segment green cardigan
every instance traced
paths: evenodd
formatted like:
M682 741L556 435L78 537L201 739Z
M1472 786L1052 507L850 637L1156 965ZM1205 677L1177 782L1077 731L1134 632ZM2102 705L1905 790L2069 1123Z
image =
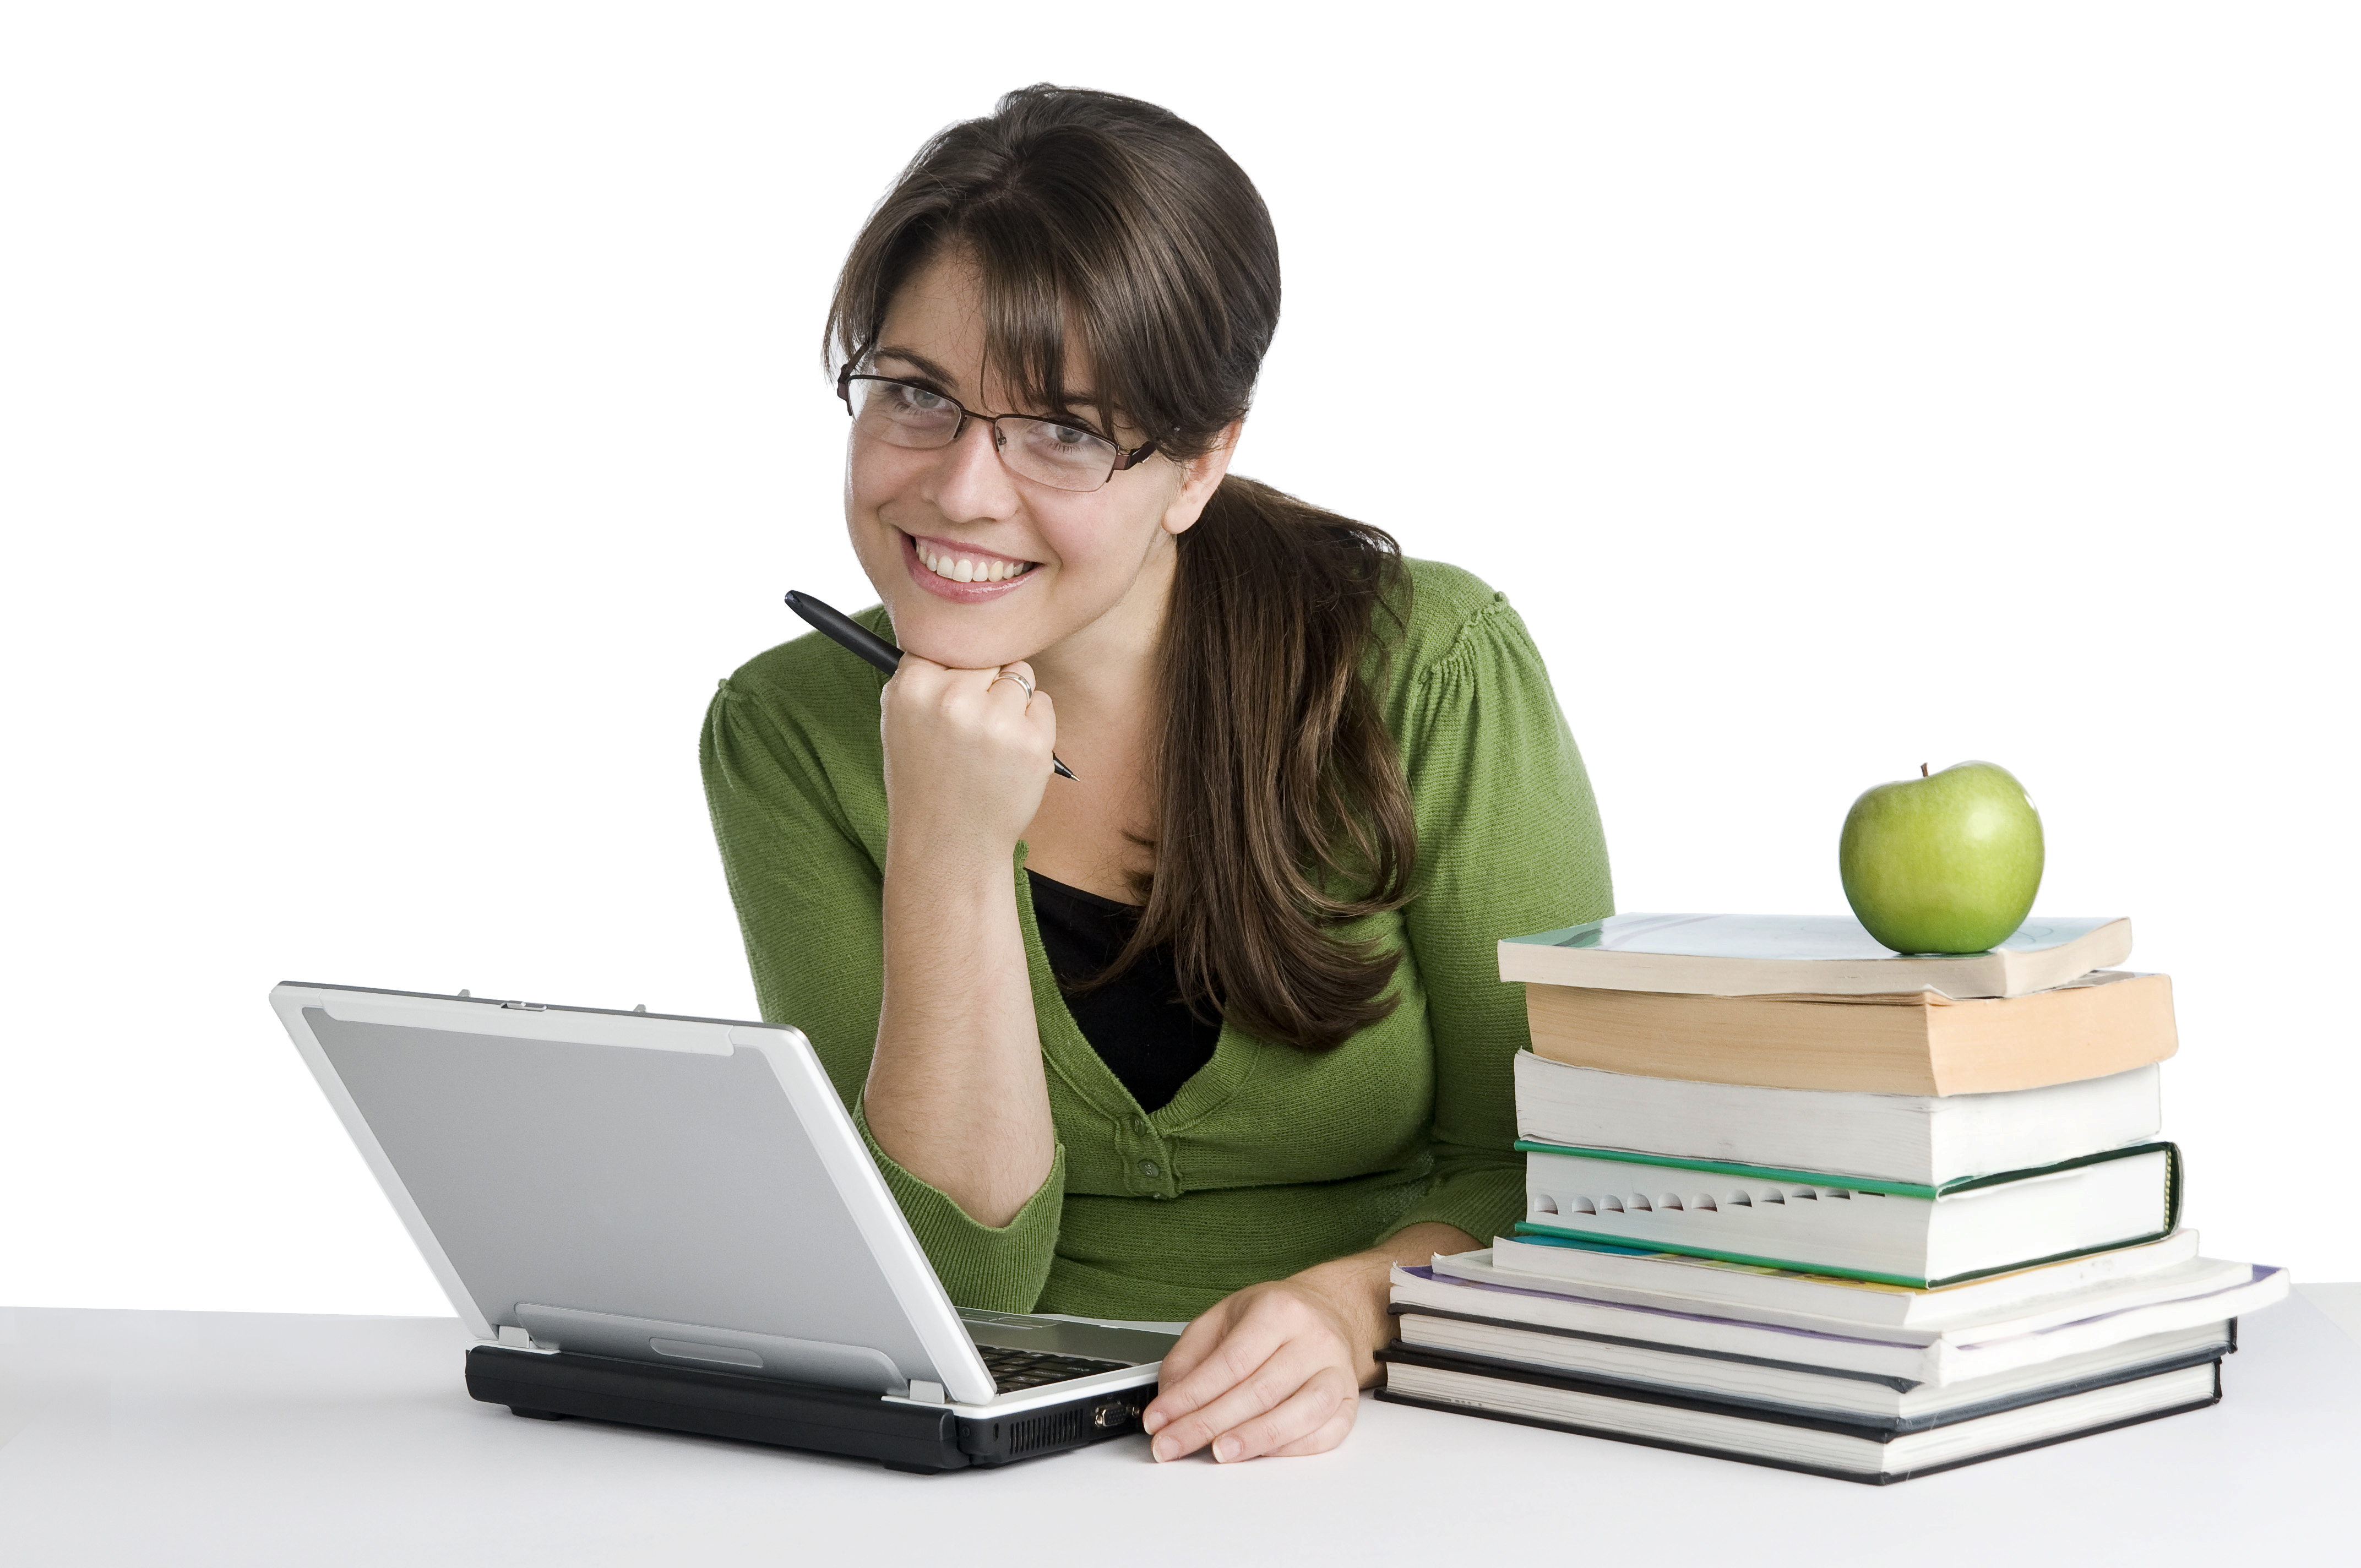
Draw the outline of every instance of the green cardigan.
M1161 1109L1146 1114L1082 1037L1045 959L1018 850L1014 876L1059 1150L1045 1184L1006 1227L985 1227L870 1143L871 1151L954 1301L972 1307L1147 1320L1186 1320L1235 1289L1371 1246L1407 1224L1441 1220L1485 1241L1521 1216L1524 1161L1516 1153L1510 1062L1528 1039L1521 989L1497 979L1496 939L1594 920L1612 912L1607 858L1589 782L1532 641L1505 598L1455 567L1411 561L1410 609L1381 676L1383 717L1400 746L1419 832L1415 898L1402 909L1344 929L1401 949L1393 1014L1320 1054L1223 1029L1213 1058ZM701 751L705 787L763 1017L803 1031L857 1121L881 1009L881 875L886 833L875 671L815 633L763 652L721 684L707 716ZM855 618L884 633L882 607Z

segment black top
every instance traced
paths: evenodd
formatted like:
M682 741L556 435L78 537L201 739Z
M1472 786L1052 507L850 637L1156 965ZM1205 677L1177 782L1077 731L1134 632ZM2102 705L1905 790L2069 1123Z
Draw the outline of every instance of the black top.
M1212 1058L1221 1029L1220 1020L1200 1021L1180 1000L1177 964L1170 947L1154 948L1128 970L1104 987L1067 998L1068 1006L1087 1041L1145 1111L1155 1111L1171 1101L1187 1080ZM1028 871L1037 923L1049 966L1060 981L1069 984L1096 979L1127 942L1139 913L1137 907L1109 900Z

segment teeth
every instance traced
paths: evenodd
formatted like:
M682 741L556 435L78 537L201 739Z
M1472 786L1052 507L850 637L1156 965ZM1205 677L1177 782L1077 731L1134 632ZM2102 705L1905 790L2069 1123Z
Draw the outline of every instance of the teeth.
M981 561L932 551L927 545L914 542L914 549L920 561L929 571L945 579L962 583L1005 581L1018 576L1029 568L1030 564L1001 560Z

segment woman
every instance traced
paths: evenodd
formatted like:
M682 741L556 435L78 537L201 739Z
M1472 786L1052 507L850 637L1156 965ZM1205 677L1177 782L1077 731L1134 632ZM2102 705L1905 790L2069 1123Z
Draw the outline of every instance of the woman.
M1609 913L1606 859L1587 781L1530 639L1506 601L1458 570L1400 559L1390 539L1227 472L1280 299L1275 235L1252 183L1207 137L1158 107L1112 95L1038 85L926 146L853 243L829 313L829 351L851 416L845 504L851 542L883 603L860 618L906 651L890 682L817 636L772 649L721 685L702 748L707 790L763 1013L809 1036L953 1299L965 1306L1149 1320L1190 1319L1145 1419L1156 1458L1313 1453L1343 1440L1383 1343L1389 1265L1480 1245L1522 1212L1510 1069L1525 1036L1521 991L1497 981L1495 941ZM1369 398L1370 441L1486 439L1495 399L1461 384L1406 410Z

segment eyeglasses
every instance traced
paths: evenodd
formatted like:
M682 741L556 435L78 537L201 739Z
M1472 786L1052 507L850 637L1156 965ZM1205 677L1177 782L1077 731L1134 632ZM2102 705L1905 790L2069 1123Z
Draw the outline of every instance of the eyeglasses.
M950 397L917 383L851 370L855 359L840 371L836 393L845 402L858 433L906 450L945 449L959 439L972 420L993 425L994 448L1011 472L1058 489L1087 492L1104 487L1113 476L1155 453L1154 441L1126 451L1082 424L1046 417L1012 414L989 415L971 411Z

